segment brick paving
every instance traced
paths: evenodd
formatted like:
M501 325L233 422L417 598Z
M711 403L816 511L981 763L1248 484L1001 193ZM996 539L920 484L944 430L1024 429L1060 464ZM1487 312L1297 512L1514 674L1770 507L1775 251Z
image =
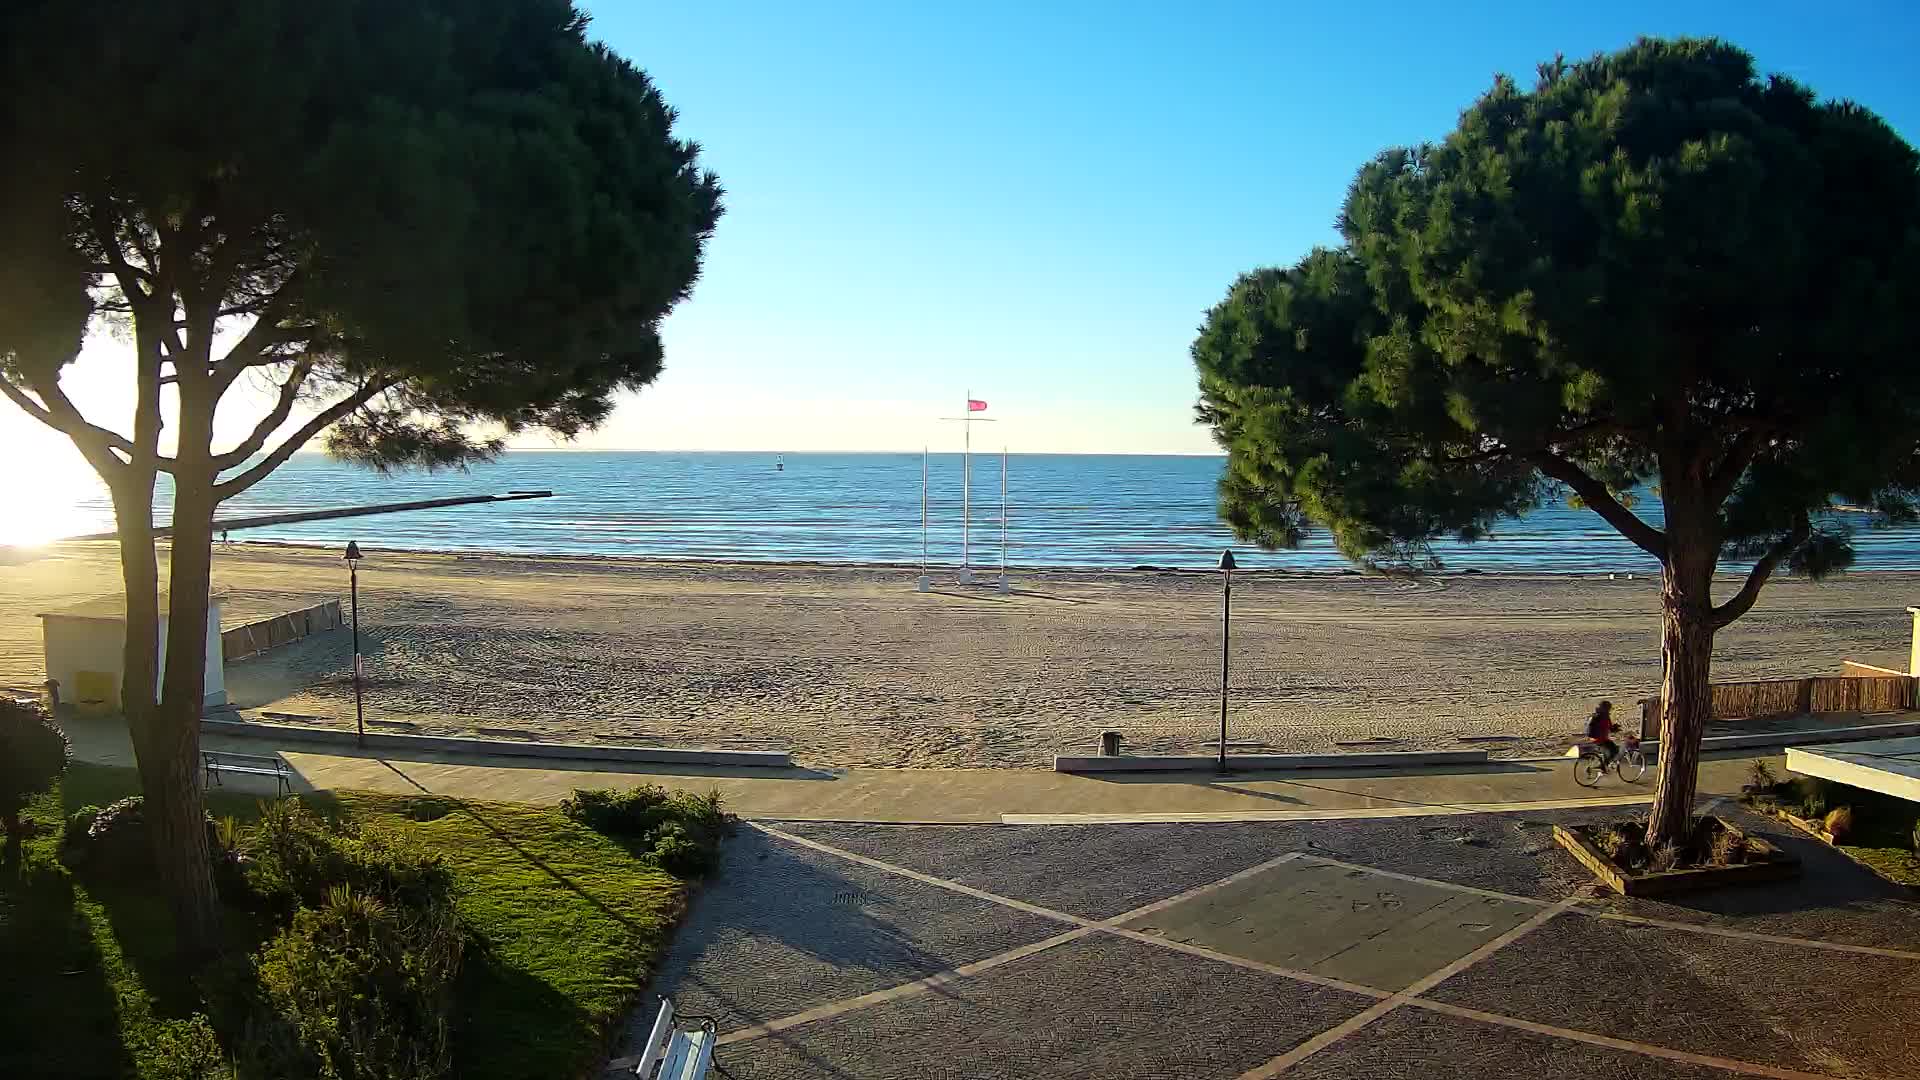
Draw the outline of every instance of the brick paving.
M1547 838L1547 823L1602 815L1590 810L1319 822L1084 826L908 826L821 824L744 828L678 933L651 990L673 996L683 1013L712 1015L721 1035L715 1075L732 1078L981 1078L1100 1077L1519 1078L1920 1077L1920 895L1890 886L1809 840L1802 880L1657 903L1590 895L1585 874Z

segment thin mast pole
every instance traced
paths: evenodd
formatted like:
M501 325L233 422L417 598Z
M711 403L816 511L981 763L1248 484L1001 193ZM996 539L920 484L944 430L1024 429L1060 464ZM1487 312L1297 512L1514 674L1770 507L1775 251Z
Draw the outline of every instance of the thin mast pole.
M1008 534L1007 527L1008 471L1008 450L1003 444L1001 496L1001 521L1002 543L1001 578L1004 583L1007 573L1007 546Z
M968 389L963 409L963 564L961 576L963 580L970 574L970 510L971 464L970 452L971 396Z
M928 553L928 514L929 448L923 446L923 478L921 507L922 513L922 553L921 568L923 577L927 573Z

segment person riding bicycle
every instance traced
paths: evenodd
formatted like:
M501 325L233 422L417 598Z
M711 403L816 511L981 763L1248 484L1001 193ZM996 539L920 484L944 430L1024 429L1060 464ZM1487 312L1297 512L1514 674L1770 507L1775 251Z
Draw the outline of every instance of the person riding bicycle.
M1601 769L1603 773L1619 755L1619 747L1611 738L1612 733L1619 729L1612 719L1612 706L1610 700L1601 700L1595 709L1589 721L1588 735L1592 743L1600 748L1601 756Z

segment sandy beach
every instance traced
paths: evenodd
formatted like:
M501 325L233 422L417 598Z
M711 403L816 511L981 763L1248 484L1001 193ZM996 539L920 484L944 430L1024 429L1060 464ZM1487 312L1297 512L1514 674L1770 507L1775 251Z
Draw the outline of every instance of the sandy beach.
M369 552L361 571L361 614L369 660L368 715L388 730L791 750L800 762L822 766L1041 767L1058 751L1091 749L1101 728L1118 729L1135 752L1202 751L1217 735L1220 612L1218 575L1139 571L1016 573L1014 595L947 584L917 595L908 569ZM1239 574L1235 579L1231 740L1245 749L1310 750L1360 743L1384 750L1476 745L1509 754L1549 752L1568 741L1597 697L1628 705L1658 682L1657 581L1596 576L1448 575L1412 582L1340 574ZM1719 637L1715 674L1728 679L1837 672L1842 657L1904 668L1918 574L1858 572L1824 583L1776 580L1753 612ZM0 568L0 686L28 687L43 679L37 613L118 589L117 558L108 544L66 544ZM295 723L352 724L349 635L342 630L228 666L228 684L238 707ZM336 551L235 543L215 555L228 625L346 595L346 573Z

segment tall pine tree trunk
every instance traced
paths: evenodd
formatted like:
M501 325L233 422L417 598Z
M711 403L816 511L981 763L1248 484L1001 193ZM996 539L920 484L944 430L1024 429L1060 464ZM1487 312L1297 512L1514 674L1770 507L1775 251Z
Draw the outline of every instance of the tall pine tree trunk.
M1663 574L1662 609L1662 679L1658 785L1646 835L1648 846L1682 842L1688 834L1695 796L1701 741L1711 714L1711 659L1716 628L1712 614L1711 586L1718 553L1712 538L1677 528L1669 532L1670 552Z
M173 912L182 950L191 957L206 957L219 947L219 909L213 880L200 767L200 723L204 699L213 510L213 476L209 460L212 404L198 399L193 378L181 379L178 445L169 580L169 620L162 690L152 729L149 754L141 761L148 827L154 839L159 878Z

